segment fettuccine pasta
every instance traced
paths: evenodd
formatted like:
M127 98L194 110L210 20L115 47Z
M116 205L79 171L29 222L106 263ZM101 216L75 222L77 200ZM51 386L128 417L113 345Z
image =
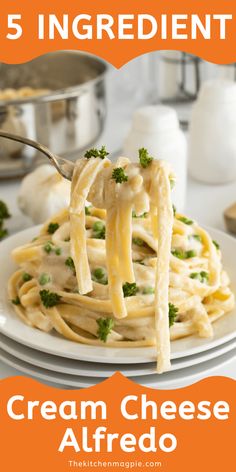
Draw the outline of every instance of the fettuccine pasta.
M170 368L170 341L197 333L200 337L209 337L213 335L212 323L234 307L234 297L229 286L229 279L222 267L220 248L197 223L176 212L171 203L171 187L173 176L166 162L155 160L147 155L143 161L141 149L140 163L133 163L121 156L114 165L106 156L89 156L77 161L72 179L70 208L62 211L46 222L37 238L29 243L13 251L13 259L20 267L9 280L9 294L17 313L26 324L47 332L55 330L62 336L73 341L95 346L119 347L156 346L157 354L157 372L162 373ZM86 206L87 199L92 205Z

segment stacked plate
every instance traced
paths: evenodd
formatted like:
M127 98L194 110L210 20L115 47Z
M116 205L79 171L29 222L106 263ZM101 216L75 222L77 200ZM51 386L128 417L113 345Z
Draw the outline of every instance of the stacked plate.
M24 324L15 314L8 300L6 287L8 278L15 268L10 255L13 248L29 241L37 234L38 229L32 228L9 238L0 244L0 258L1 262L0 277L0 359L9 365L19 370L25 374L53 384L67 387L78 388L93 386L118 371L139 384L155 388L176 388L188 385L210 375L220 375L226 365L236 359L236 310L225 316L214 324L214 338L208 339L203 339L193 336L176 341L172 343L172 371L161 375L156 374L156 353L154 348L116 348L98 347L83 345L69 341L56 334L45 333ZM211 236L219 241L224 255L224 265L229 273L234 287L236 287L236 241L223 233L210 229Z

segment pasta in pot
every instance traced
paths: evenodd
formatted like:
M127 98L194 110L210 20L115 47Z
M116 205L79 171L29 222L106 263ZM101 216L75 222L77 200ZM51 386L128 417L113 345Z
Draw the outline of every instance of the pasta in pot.
M171 184L173 177L167 163L153 159L147 154L143 158L141 149L140 164L133 163L122 157L113 165L105 155L101 157L89 156L77 161L72 181L70 208L62 211L44 225L37 239L13 251L13 259L20 267L9 280L9 295L19 316L29 325L48 332L54 329L61 335L73 341L96 346L100 345L125 347L148 346L157 345L157 372L162 373L170 368L170 341L196 333L203 337L213 336L212 323L234 307L234 297L229 286L229 279L222 267L220 249L207 233L193 221L174 211L171 201ZM92 203L90 207L85 207L87 198Z
M40 97L40 96L48 94L50 91L47 89L34 88L26 86L17 89L15 88L10 88L0 89L0 100L2 101L13 100L17 100L34 97Z

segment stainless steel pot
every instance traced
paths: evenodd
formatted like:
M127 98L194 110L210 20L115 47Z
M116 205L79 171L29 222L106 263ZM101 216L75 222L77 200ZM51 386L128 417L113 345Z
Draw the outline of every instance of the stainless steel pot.
M16 89L27 86L34 88L46 89L50 90L49 94L18 100L0 101L0 127L9 132L16 133L43 143L58 155L75 158L87 147L92 146L103 130L106 112L106 99L105 75L107 67L103 61L92 55L79 52L61 51L42 56L27 63L14 65L0 64L0 89L11 88ZM37 152L23 145L11 143L0 139L0 178L23 175L34 167L43 158Z

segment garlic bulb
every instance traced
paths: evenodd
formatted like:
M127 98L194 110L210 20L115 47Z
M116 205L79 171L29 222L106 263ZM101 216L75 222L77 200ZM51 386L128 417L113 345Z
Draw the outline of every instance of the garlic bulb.
M32 219L34 223L38 224L43 222L55 214L55 213L69 205L71 184L58 173L54 167L46 164L39 167L34 171L25 177L22 182L18 198L18 204L21 211Z

